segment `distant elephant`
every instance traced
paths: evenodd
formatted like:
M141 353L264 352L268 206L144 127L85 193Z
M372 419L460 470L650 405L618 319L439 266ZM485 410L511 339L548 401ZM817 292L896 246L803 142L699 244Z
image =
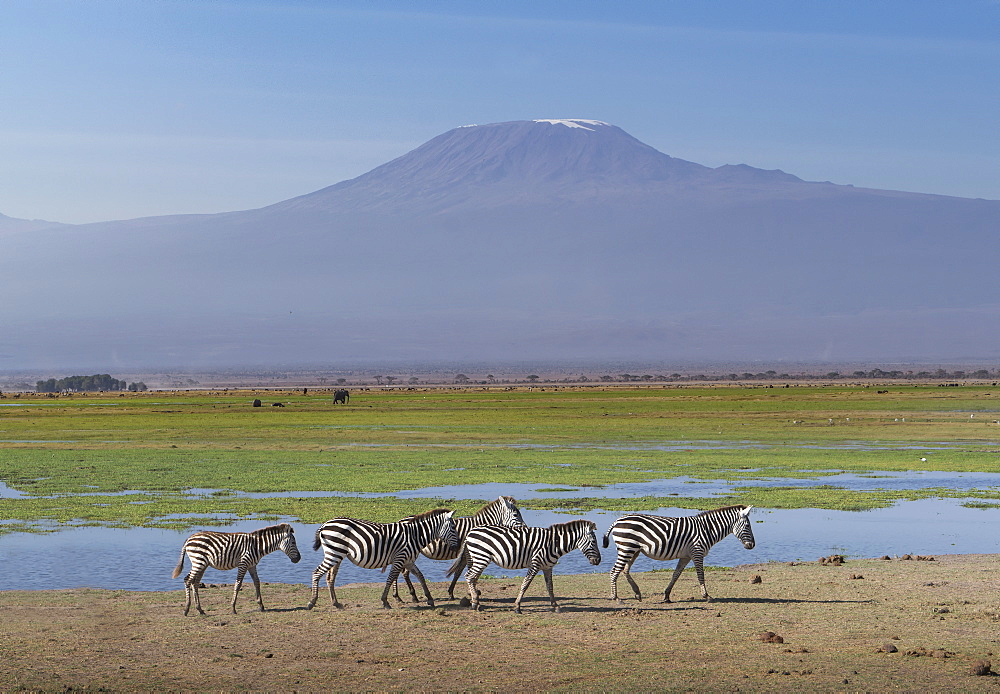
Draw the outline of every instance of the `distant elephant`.
M334 391L333 402L335 404L348 404L350 398L349 391L345 389L338 389Z
M262 405L261 400L257 399L254 399L252 403L253 408L254 407L261 407Z

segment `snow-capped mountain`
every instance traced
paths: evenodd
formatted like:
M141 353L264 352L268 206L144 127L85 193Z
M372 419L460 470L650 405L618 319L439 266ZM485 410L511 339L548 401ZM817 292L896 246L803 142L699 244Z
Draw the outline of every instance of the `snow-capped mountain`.
M260 209L213 215L186 215L48 228L0 236L0 324L10 327L0 338L0 369L49 364L158 364L325 363L366 359L452 360L757 359L823 360L991 357L1000 336L1000 313L992 280L1000 253L1000 203L802 181L791 174L736 165L712 168L664 155L612 125L595 120L553 119L458 127L357 178Z

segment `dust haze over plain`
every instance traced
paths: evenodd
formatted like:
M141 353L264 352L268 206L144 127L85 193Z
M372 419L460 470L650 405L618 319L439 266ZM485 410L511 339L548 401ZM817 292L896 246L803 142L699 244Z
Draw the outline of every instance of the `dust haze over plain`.
M1000 255L1000 202L806 182L791 174L739 165L713 168L671 157L600 121L555 119L458 127L357 178L263 208L222 214L169 216L81 225L59 225L0 217L0 274L4 298L0 304L0 370L68 367L141 368L174 365L202 368L260 364L300 365L382 361L770 361L952 360L997 358L1000 310L993 279Z

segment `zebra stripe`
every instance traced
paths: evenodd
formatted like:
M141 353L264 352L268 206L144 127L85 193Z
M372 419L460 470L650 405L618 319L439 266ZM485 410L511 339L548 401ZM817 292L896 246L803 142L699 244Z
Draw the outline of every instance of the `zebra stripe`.
M561 611L553 594L552 569L562 555L579 548L593 565L600 564L601 557L596 538L596 524L587 520L579 519L545 528L538 527L506 528L487 526L474 528L467 534L462 553L449 570L449 575L459 572L465 564L469 565L466 577L473 609L480 610L480 593L477 587L479 577L491 562L508 569L528 568L515 603L514 612L521 613L520 607L524 594L539 570L543 571L553 612Z
M188 537L181 550L180 559L171 577L177 578L183 570L185 557L190 558L191 568L184 580L186 597L185 616L189 613L193 594L198 612L203 615L198 587L208 566L225 571L238 569L232 597L232 612L236 614L236 603L245 575L248 571L255 585L256 598L260 611L264 610L256 566L265 555L278 550L285 552L294 564L302 559L295 541L293 528L287 523L263 528L247 533L232 533L209 531L198 532Z
M472 528L489 525L505 527L527 527L512 496L503 496L484 506L473 515L453 518L456 534L461 544ZM460 545L450 547L440 540L434 540L422 549L421 553L431 559L440 561L456 559L461 551ZM414 602L419 602L414 587L410 579L408 570L403 570L402 574ZM454 591L460 572L456 571L453 576L448 591L449 598L454 599ZM398 582L393 585L394 598L399 602Z
M664 602L670 603L670 592L686 565L693 559L704 600L710 601L704 578L703 560L712 546L731 533L741 541L746 549L753 549L755 542L748 515L753 506L737 505L702 512L690 517L669 517L641 514L633 514L621 517L611 526L603 538L603 547L609 547L609 536L614 536L617 549L617 559L610 572L611 586L611 599L622 602L617 593L617 579L623 571L638 600L642 600L641 592L629 571L640 552L655 560L678 559L678 563L664 594Z
M385 524L366 520L343 518L329 520L316 531L314 550L324 548L324 559L312 574L312 596L307 608L312 610L318 599L319 580L326 573L331 598L335 607L342 607L336 597L334 583L342 560L346 557L361 568L374 569L390 568L382 598L383 607L388 608L387 594L403 569L407 569L417 576L421 583L429 605L434 606L426 581L414 563L421 549L434 539L439 539L448 545L459 545L451 512L445 509L436 509L393 523Z

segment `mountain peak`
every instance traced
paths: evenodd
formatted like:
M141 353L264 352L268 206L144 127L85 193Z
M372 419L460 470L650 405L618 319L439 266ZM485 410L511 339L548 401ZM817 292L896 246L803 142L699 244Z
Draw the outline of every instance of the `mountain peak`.
M625 189L655 183L688 180L711 171L708 167L671 157L643 143L620 128L602 121L586 119L538 119L462 126L443 133L410 152L356 178L278 205L284 207L323 207L337 199L338 203L352 205L361 198L381 204L391 199L419 199L446 206L464 198L475 189L489 188L498 195L546 195L552 197L581 195L583 191ZM350 190L350 201L342 196Z
M595 131L596 127L605 126L610 126L610 124L598 120L576 119L537 119L532 122L539 123L546 123L556 125L563 125L572 128L578 128L588 130Z

